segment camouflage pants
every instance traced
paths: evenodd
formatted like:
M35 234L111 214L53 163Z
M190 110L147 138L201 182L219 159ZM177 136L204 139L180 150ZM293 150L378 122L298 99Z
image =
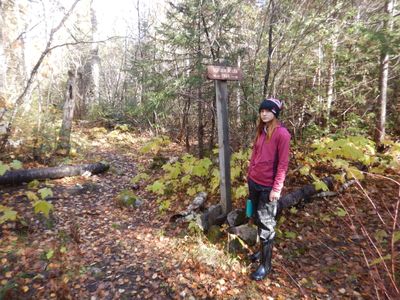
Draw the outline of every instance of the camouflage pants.
M275 236L276 217L278 206L278 201L272 202L269 200L269 196L272 189L271 187L264 186L256 183L250 179L248 179L249 194L249 198L252 202L253 206L253 217L258 227L258 233L260 238L262 242L272 241Z

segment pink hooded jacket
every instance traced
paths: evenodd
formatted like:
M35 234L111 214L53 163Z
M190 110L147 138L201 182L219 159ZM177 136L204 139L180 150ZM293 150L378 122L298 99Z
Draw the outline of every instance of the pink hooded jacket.
M269 142L266 142L266 133L263 131L253 147L248 174L248 178L261 185L272 187L273 191L281 193L283 186L288 166L289 160L290 142L291 136L287 129L280 124L275 130Z

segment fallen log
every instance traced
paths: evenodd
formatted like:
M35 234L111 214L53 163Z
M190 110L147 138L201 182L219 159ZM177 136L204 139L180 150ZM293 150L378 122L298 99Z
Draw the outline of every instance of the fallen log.
M88 174L98 174L106 171L109 169L109 165L101 163L96 163L92 164L72 165L61 166L59 167L41 168L30 169L20 170L11 170L7 171L3 176L0 176L0 185L7 185L5 184L13 185L20 184L24 182L29 182L36 179L36 180L55 179L66 177Z
M302 187L289 194L286 195L279 199L278 204L278 215L285 209L306 203L311 202L313 198L319 196L319 197L332 196L342 192L354 182L348 182L337 192L331 192L327 194L328 192L321 193L315 189L314 184L309 184ZM200 228L206 229L216 224L221 222L216 209L219 205L215 205L207 209L206 209L204 213L199 215L198 222ZM230 227L234 227L245 223L247 220L240 215L245 213L243 209L239 209L231 212L226 216L224 216L224 222L227 217ZM181 213L173 215L170 219L170 222L175 222L181 219L191 220L195 217L185 218L192 215L193 208L197 209L201 206L191 204L188 209ZM333 177L325 177L322 181L327 185L330 190L333 190ZM202 206L204 202L199 202ZM210 213L214 217L210 218ZM194 201L196 204L198 201Z
M318 192L315 188L314 184L308 184L297 190L282 197L278 202L278 212L280 212L284 209L289 208L302 203L307 203L311 201L311 197L317 194L318 194ZM332 177L327 177L321 180L328 186L329 190L333 190L333 181Z

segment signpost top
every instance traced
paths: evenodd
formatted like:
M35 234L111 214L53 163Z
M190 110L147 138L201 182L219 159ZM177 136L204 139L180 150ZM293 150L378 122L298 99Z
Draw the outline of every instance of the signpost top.
M213 80L225 80L234 81L241 80L243 79L243 75L241 69L237 67L221 66L209 65L211 66L207 66L207 78Z

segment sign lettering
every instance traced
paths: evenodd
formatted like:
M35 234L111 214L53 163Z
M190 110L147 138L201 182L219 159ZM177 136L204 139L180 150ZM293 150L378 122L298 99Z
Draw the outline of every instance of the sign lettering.
M227 81L225 80L234 81L241 80L243 79L243 75L241 69L237 67L219 66L209 65L211 66L207 66L207 78L213 80L222 80Z

